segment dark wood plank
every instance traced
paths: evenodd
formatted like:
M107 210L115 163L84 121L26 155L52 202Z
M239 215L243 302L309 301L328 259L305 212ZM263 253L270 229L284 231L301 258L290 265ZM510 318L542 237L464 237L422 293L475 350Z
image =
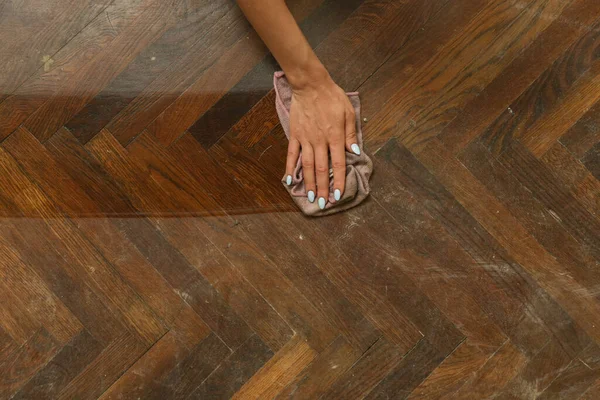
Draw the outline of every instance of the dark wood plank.
M70 0L66 1L52 1L49 5L42 2L32 1L24 2L7 12L19 19L23 18L27 19L29 13L35 13L35 7L47 10L43 18L33 16L34 23L21 26L33 28L29 37L5 33L2 37L9 41L12 36L21 39L16 48L10 49L0 62L0 68L3 72L0 78L0 91L5 95L9 95L16 89L39 68L49 70L53 62L53 55L108 7L111 1L107 0L91 0L77 1ZM40 49L44 49L42 55Z
M102 349L101 345L86 331L84 330L77 335L58 352L48 364L47 364L14 395L13 399L50 398L55 398L65 387L74 378L91 362L96 358Z
M3 372L0 378L0 396L7 398L11 398L18 390L21 385L25 383L37 373L59 350L59 346L48 333L42 328L37 332L13 354L11 358L4 361L0 368Z
M174 10L172 5L157 1L153 6L145 8L130 25L96 56L92 62L88 63L80 69L76 73L33 114L27 118L24 125L41 141L45 141L53 134L66 122L84 107L101 89L124 69L148 44L153 42L169 27Z
M332 387L322 398L327 399L356 398L363 398L391 371L403 360L406 353L383 338L381 338L369 348L353 366L353 367L338 379Z
M581 349L580 336L572 319L556 302L540 289L540 284L531 279L524 270L502 246L467 210L465 203L461 205L448 190L442 187L442 181L421 165L411 153L391 141L379 154L398 172L398 177L408 176L401 181L418 193L428 211L439 219L445 228L479 264L485 266L483 273L490 275L494 282L506 295L493 290L487 291L495 296L502 296L503 300L487 303L490 294L482 293L478 298L490 312L491 317L501 311L499 322L503 330L520 350L529 355L536 354L546 342L548 329L552 329L566 348L573 348L574 354ZM565 321L564 329L557 329L556 321ZM436 156L444 156L441 150ZM494 207L494 211L500 211L500 207ZM503 304L503 308L498 308L498 304Z
M492 81L485 88L481 93L464 107L460 115L447 126L439 135L444 144L454 153L458 153L472 140L501 114L506 111L517 98L532 85L535 80L570 47L579 39L590 31L592 26L598 20L599 4L592 0L576 0L567 6L560 17L556 18L535 40L527 49L523 52ZM487 110L483 114L480 110Z
M189 355L176 366L159 384L151 393L147 393L148 398L154 398L159 399L172 397L173 398L186 398L210 376L210 375L231 353L225 344L215 335L213 333L191 350Z
M247 381L273 356L273 352L256 336L252 336L250 339L223 362L217 368L202 384L195 389L189 397L194 398L227 399L231 398L236 391Z
M391 131L409 147L416 146L437 135L440 130L455 118L457 109L461 108L473 98L518 55L541 32L557 17L569 2L540 0L531 2L524 7L515 7L512 1L492 1L464 29L459 31L449 44L441 46L435 57L404 82L401 88L390 96L383 107L374 114L367 135L371 140L376 142L378 149L387 139ZM397 79L382 75L383 69L376 73L383 82ZM459 41L462 46L454 46Z
M112 342L69 383L55 398L60 399L87 398L97 398L103 393L138 359L148 350L147 346L141 344L131 335L126 333Z
M46 232L49 238L69 264L74 274L89 279L97 294L107 299L106 304L128 321L127 326L136 332L148 343L152 343L165 332L164 326L156 321L153 313L148 307L120 277L113 268L97 251L75 226L72 222L64 218L61 213L51 202L23 173L15 161L8 154L5 150L0 150L0 156L2 169L8 172L0 184L3 187L10 187L30 195L21 199L19 206L27 216L49 219L37 228L43 228L38 234ZM24 131L22 136L28 135Z
M582 297L574 297L567 294L581 286L572 277L559 275L562 266L535 240L506 208L486 190L482 183L473 177L466 168L450 155L437 140L432 140L424 150L417 154L418 158L464 207L469 209L473 217L504 247L514 260L538 281L539 285L553 297L557 302L585 331L592 339L596 339L596 332L589 322L590 313L597 313L596 305L590 298ZM553 309L541 309L546 312ZM444 162L440 163L441 158Z
M557 208L564 208L555 203L552 208L536 199L530 190L519 182L517 169L522 166L506 167L495 160L493 155L489 152L479 143L473 142L462 154L461 159L467 168L505 205L547 251L555 256L567 273L571 274L583 286L591 289L600 283L594 271L597 260L600 256L592 247L581 243L574 239L561 221L561 212L552 211ZM545 189L545 193L555 191Z
M233 399L262 398L273 398L310 364L317 354L300 335L296 335L281 349L249 380L237 391Z
M450 399L491 398L501 391L508 382L520 371L527 360L519 350L508 341L497 351L475 375L472 379L460 388Z
M391 397L401 399L408 397L411 392L440 364L449 353L445 354L440 354L436 348L424 338L390 371L387 376L376 385L368 394L365 399L386 399Z
M152 5L155 0L144 0L133 4L128 0L114 0L111 4L61 49L52 56L52 63L48 72L41 68L28 79L10 96L6 95L4 101L0 102L0 138L5 138L11 133L34 112L46 102L50 96L61 90L65 82L72 78L83 67L90 62L107 46L114 40L116 36L138 16L142 10Z
M582 160L582 161L586 167L592 174L595 178L600 180L600 141L586 153Z
M566 370L561 373L539 397L541 399L552 399L577 398L588 389L591 384L599 377L600 372L596 370L591 369L579 360L573 360Z
M12 325L18 331L23 330L27 332L27 328L36 330L42 326L60 345L69 341L73 335L77 334L82 328L81 324L71 313L61 300L54 295L21 255L22 253L10 246L10 242L1 237L0 245L4 248L0 255L0 274L4 309L10 316L12 311L17 311L11 315L21 321L15 325L9 324L7 319L2 321L7 332L13 333L13 339L18 340L13 330L7 329L8 325ZM29 336L21 336L20 343L24 343ZM25 292L28 296L22 296Z
M600 123L599 119L600 111L600 102L597 102L593 107L589 109L585 115L578 121L560 138L560 142L568 149L572 152L577 159L581 159L590 149L600 141L600 129L598 125Z
M173 103L166 105L163 112L151 122L147 129L160 143L167 146L183 135L185 131L229 91L254 67L267 55L267 49L256 34L238 14L235 22L242 30L242 35L236 43L225 49L218 59L211 65L176 99L171 99ZM292 2L288 3L290 10L296 19L300 21L310 15L324 0L306 0L301 2Z
M276 399L296 399L319 398L325 394L334 383L345 373L349 370L360 357L362 354L349 344L343 337L339 337L326 349L317 356L310 365L277 395Z
M234 222L233 218L216 216L199 221L204 225L203 232L242 273L249 282L254 285L275 308L292 327L303 333L316 350L320 350L330 343L335 337L331 326L324 317L284 275L277 269L276 265L265 259L261 252ZM220 209L191 176L181 169L175 159L171 157L146 135L142 135L128 147L129 153L142 165L150 170L160 172L158 176L164 188L167 184L171 185L170 193L180 192L180 197L193 209L208 209L212 213L216 212L221 213Z
M158 39L147 47L105 88L69 121L65 125L82 143L86 143L112 120L118 113L143 92L143 90L173 64L190 52L203 51L194 47L198 41L215 42L204 36L209 26L218 20L232 7L231 3L220 1L205 1L192 3L187 7L177 7L176 23Z
M495 397L499 399L529 398L539 396L569 365L572 360L556 341L551 340L539 353L526 364L523 368L507 385L501 394Z
M192 264L220 291L225 294L225 298L240 315L246 316L245 320L275 348L281 347L291 335L291 331L282 324L281 318L257 291L245 279L224 255L215 248L214 242L210 241L205 235L211 228L202 220L187 218L176 219L151 217L153 224L159 227L166 239L181 251ZM172 196L164 194L164 189L151 179L142 180L147 174L139 165L132 162L125 151L109 133L101 133L88 143L87 147L98 159L138 209L152 211L174 209L178 206L164 203L176 201ZM177 200L181 205L183 201L191 202L188 195ZM176 168L172 160L168 160L170 168ZM231 337L239 337L237 333L231 331ZM217 331L226 330L228 326L224 325ZM132 169L133 174L122 173ZM238 322L234 326L241 326ZM226 238L229 244L231 239ZM226 244L222 245L226 249Z
M445 399L462 387L470 377L482 368L494 351L488 348L482 350L477 342L471 343L468 339L463 342L450 354L446 357L442 363L413 390L408 398Z

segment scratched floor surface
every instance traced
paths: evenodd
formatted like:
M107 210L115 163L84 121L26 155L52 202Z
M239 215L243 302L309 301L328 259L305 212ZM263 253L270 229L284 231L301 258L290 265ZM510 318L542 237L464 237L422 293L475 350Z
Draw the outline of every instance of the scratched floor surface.
M333 78L348 91L361 91L367 151L374 155L375 169L370 200L354 210L327 218L308 219L299 214L281 184L287 144L275 112L272 78L276 63L231 0L0 0L0 398L31 399L252 399L599 399L600 395L600 4L599 0L288 0L289 6Z

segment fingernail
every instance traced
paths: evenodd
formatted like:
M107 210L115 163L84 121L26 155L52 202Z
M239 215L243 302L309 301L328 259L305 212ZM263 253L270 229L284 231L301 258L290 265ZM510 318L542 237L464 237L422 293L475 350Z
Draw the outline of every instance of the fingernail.
M308 192L308 199L310 203L313 203L315 199L315 195L314 190L313 192L312 190Z
M291 175L287 175L286 179L286 183L289 187L292 183L292 177Z
M357 155L360 155L361 153L359 146L356 144L352 144L351 147L352 151Z
M339 189L335 189L334 193L334 197L336 201L339 201L341 198L341 191Z
M318 204L320 209L323 210L325 208L326 202L325 198L321 197L318 200Z

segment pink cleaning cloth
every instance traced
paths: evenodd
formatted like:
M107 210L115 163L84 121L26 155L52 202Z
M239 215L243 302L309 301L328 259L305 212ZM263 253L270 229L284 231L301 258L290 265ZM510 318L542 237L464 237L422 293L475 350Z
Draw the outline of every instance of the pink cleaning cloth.
M361 109L359 96L357 92L347 94L354 108L356 117L356 131L358 144L361 150L361 156L356 154L346 151L346 181L345 190L340 200L336 202L334 197L333 178L333 173L330 165L330 178L329 199L324 210L320 209L317 201L310 203L308 199L303 177L302 166L302 155L301 153L292 176L292 184L288 186L285 181L287 176L283 177L282 182L294 201L305 215L312 216L323 216L343 211L356 206L365 200L370 193L369 180L373 170L373 164L371 160L366 154L363 148L363 143L360 114ZM274 76L274 86L276 94L276 107L280 122L289 141L290 135L289 119L292 94L292 90L283 72L276 72Z

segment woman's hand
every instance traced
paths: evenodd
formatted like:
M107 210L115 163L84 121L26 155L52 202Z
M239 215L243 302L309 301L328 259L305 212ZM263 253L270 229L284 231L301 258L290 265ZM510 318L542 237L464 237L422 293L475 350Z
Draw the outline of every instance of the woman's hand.
M290 115L290 138L286 165L287 183L291 185L291 178L298 159L300 150L302 150L302 162L304 179L309 201L314 203L316 194L320 208L324 209L329 197L329 157L331 157L331 165L333 169L334 191L335 201L340 200L345 188L346 165L345 160L345 149L359 155L360 151L356 138L356 126L354 109L345 93L330 77L328 73L323 73L319 79L311 79L299 84L290 79L293 91Z

